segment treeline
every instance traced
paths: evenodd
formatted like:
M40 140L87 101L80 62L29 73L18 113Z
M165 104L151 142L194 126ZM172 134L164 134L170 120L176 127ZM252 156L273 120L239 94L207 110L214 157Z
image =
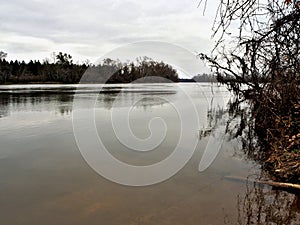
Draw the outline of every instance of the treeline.
M216 76L215 78L212 74L208 74L204 73L205 74L199 74L193 77L192 79L196 82L217 82Z
M85 64L79 65L73 63L72 56L68 54L64 53L60 53L56 55L53 63L50 63L49 60L44 60L43 62L30 60L28 63L21 61L21 62L17 60L13 61L7 61L6 58L7 54L2 52L0 54L0 84L11 83L44 83L48 82L61 83L78 83L82 75L89 66Z
M199 74L195 76L194 76L191 78L181 78L180 77L179 82L189 83L200 82L198 83L202 82L207 83L217 82L216 76L215 78L212 74L208 74L204 73L203 74Z
M90 66L81 81L85 83L128 83L133 81L140 82L178 82L178 76L177 71L167 64L163 62L159 62L155 61L150 58L146 57L138 57L135 62L131 62L123 63L118 60L105 59L102 63L95 66L94 65Z
M44 60L43 62L31 60L27 63L23 61L7 61L6 58L7 54L3 52L0 52L0 84L36 83L78 83L81 81L88 83L128 83L141 78L150 77L162 77L174 82L178 82L178 74L171 66L162 62L157 62L147 57L137 58L135 62L131 62L123 63L118 60L106 59L102 62L96 65L89 64L88 62L80 64L73 63L73 60L71 55L61 52L53 56L53 62L48 62L51 60ZM83 76L84 80L80 80L85 73L88 76ZM149 81L153 80L153 78L147 80Z

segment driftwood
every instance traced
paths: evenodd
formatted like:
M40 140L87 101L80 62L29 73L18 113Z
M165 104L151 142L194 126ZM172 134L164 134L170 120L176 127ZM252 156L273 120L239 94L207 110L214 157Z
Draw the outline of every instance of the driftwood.
M270 186L282 188L289 189L295 189L300 190L300 184L287 183L281 182L270 181L258 180L250 179L241 177L231 176L225 176L226 179L241 181L247 181L256 183L261 184L269 185Z

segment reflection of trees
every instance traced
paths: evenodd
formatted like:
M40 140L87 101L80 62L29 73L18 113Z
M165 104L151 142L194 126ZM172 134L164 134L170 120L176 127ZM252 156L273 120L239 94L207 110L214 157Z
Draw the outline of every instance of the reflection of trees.
M42 111L40 110L48 111L53 110L58 112L62 115L66 114L69 115L72 109L73 94L61 93L62 94L57 93L41 92L36 92L32 93L0 93L0 118L3 117L9 116L10 111Z
M274 179L287 182L300 183L299 161L300 157L300 140L296 137L299 133L300 83L300 66L299 62L300 50L299 38L300 28L300 0L285 0L279 1L267 0L263 1L253 0L219 0L220 4L217 8L217 12L214 29L214 35L219 36L213 52L210 56L200 54L201 58L209 62L219 82L227 85L230 91L236 95L235 103L237 107L244 103L249 104L247 112L236 108L241 123L235 136L245 136L245 145L247 153L253 158L262 163L265 169L271 173ZM256 135L256 143L246 143L248 135ZM234 40L235 44L228 46L225 40ZM246 134L242 133L244 128L248 129ZM238 28L239 32L230 32Z
M116 93L108 94L109 93L101 95L101 98L98 99L99 104L105 108L106 109L110 110L113 106L115 99L117 96L117 94Z
M221 123L224 122L224 117L228 111L228 110L223 108L218 105L214 104L214 99L215 101L214 95L211 99L207 113L207 127L206 127L201 130L199 136L200 136L200 140L201 138L209 136L216 128L218 128Z
M167 104L169 103L165 100L160 98L155 97L151 96L153 97L145 97L135 105L135 108L142 108L146 111L147 110L151 107L158 106L162 106L166 104Z
M169 95L176 94L176 92L162 91L157 92L151 91L153 92L143 91L126 91L126 90L118 93L114 91L105 93L101 93L98 98L98 105L102 107L102 106L106 109L110 110L114 107L129 107L142 108L145 110L155 106L161 106L167 103L167 102L159 97L161 95ZM141 98L141 94L142 95L146 96ZM115 99L120 98L120 101ZM139 100L138 102L136 101Z
M144 108L145 110L149 107L165 104L165 102L160 100L159 96L164 95L172 95L177 93L175 91L167 90L151 90L151 88L146 89L139 86L128 87L116 86L109 86L103 87L99 94L99 87L90 86L86 87L85 86L77 89L74 87L54 88L45 87L17 89L10 89L0 94L0 118L3 117L8 116L10 111L55 111L62 115L70 115L72 111L73 98L75 94L83 97L82 102L86 96L88 98L92 95L98 95L98 99L97 103L99 107L104 108L109 110L113 107L126 107L131 106ZM136 104L136 100L142 96L146 96ZM120 100L115 101L119 96Z
M0 94L0 118L8 116L8 108L7 110L8 106L7 105L9 104L9 100L6 95Z
M294 225L299 224L300 218L300 199L298 194L291 193L287 192L277 189L273 189L267 186L261 184L253 183L247 183L245 196L238 196L238 225L248 225L252 224L263 225L273 224L280 225Z
M59 112L62 116L65 115L70 115L72 111L72 108L68 106L59 106Z

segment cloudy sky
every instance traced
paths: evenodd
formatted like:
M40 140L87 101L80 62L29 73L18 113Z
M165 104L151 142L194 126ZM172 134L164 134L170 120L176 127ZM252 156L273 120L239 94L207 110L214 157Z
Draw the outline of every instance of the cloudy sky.
M161 0L150 1L140 0L53 0L49 1L43 0L0 0L1 11L0 20L0 50L8 52L8 59L15 59L22 60L37 59L42 60L50 56L51 52L66 52L71 54L76 62L88 59L93 62L111 50L130 43L148 40L162 41L181 46L193 52L209 52L212 46L212 41L210 41L213 18L216 9L215 3L209 3L205 14L203 17L203 7L197 8L199 0L177 0L173 1Z

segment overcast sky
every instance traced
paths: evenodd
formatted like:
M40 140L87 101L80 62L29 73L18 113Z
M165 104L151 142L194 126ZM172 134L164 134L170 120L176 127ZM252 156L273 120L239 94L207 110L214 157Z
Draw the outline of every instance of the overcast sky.
M66 52L72 55L75 62L88 59L92 62L113 49L133 42L149 40L163 41L181 46L193 52L209 52L212 46L210 38L212 33L211 29L216 8L214 2L208 2L208 7L203 17L203 7L197 8L199 0L178 0L174 1L160 0L151 1L139 0L55 0L48 1L44 0L0 0L1 13L0 18L0 50L8 52L8 59L15 59L22 60L37 59L42 60L50 56L51 52Z

